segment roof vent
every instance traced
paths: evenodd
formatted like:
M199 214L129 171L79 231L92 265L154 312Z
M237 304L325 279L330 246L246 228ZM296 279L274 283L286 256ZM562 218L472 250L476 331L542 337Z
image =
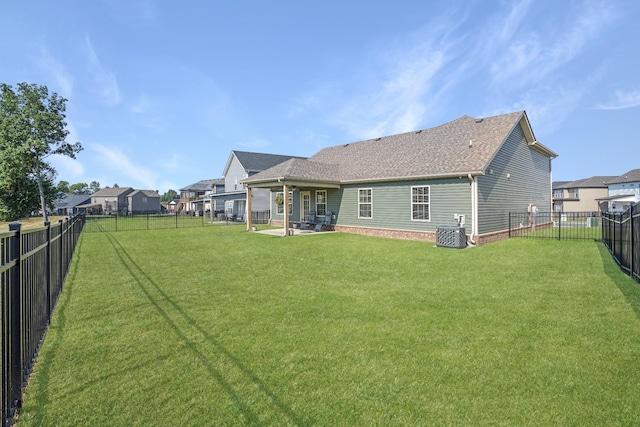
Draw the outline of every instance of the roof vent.
M379 137L374 140L377 141L381 140L381 137Z
M422 132L422 131L423 130L419 130L414 133L418 134Z
M477 123L481 123L483 120L483 118L479 118L481 119L476 119L475 122Z
M348 147L349 146L348 142L347 144L344 144L343 147Z

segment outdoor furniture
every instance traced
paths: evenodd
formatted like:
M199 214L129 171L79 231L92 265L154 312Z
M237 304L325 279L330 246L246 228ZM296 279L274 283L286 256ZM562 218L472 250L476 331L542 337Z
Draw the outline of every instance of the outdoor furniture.
M323 221L318 223L315 227L314 230L316 232L324 231L325 227L331 224L332 216L332 211L327 211L326 213Z
M315 227L317 219L316 216L315 211L310 211L309 214L308 218L305 220L300 222L300 229L303 230L310 230L314 225Z

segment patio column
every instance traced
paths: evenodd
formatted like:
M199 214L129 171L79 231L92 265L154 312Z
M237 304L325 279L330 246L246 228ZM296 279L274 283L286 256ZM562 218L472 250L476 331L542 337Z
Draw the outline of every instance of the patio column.
M286 184L283 186L284 196L283 210L284 212L284 236L287 236L289 231L290 226L289 211L288 212L289 206L289 188Z
M247 227L247 231L251 231L252 229L252 189L251 187L247 187L247 191L246 198L247 196L246 206L247 212L246 219Z

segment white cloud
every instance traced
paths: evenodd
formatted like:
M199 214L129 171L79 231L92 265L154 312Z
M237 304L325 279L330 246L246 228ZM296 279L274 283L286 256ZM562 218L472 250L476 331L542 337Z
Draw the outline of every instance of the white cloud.
M599 104L594 108L604 110L615 110L631 108L640 106L640 90L636 91L616 91L612 99L605 103Z
M153 104L152 103L147 96L143 94L138 97L134 104L132 104L130 108L132 112L138 114L147 112L151 108Z
M55 91L65 98L70 98L73 94L73 77L69 74L64 65L50 54L47 49L43 47L40 52L37 62L44 71L52 74L58 88Z
M98 153L101 159L102 166L114 170L120 174L118 179L121 186L140 186L140 189L156 189L158 177L156 173L140 165L133 163L128 155L117 149L108 147L101 144L90 143L89 148Z
M51 155L49 159L57 174L60 179L71 182L82 179L85 170L83 164L79 160L70 158L71 157L60 155Z
M585 52L590 42L598 38L601 32L616 17L616 12L608 4L588 2L579 9L583 12L575 17L570 15L565 22L549 22L544 26L532 28L523 21L522 11L516 15L514 11L524 4L524 10L529 8L530 1L515 4L505 24L508 30L499 27L491 33L487 33L484 38L490 40L498 40L492 44L492 50L489 56L493 58L490 68L495 84L501 84L508 80L511 84L515 82L521 85L545 80L549 75Z
M435 106L443 102L442 97L449 89L457 84L461 76L456 67L464 67L454 62L460 54L459 41L449 35L456 24L443 17L438 25L430 26L428 30L419 31L407 39L383 52L370 75L366 75L363 80L372 82L360 89L343 107L339 108L334 116L334 121L347 129L352 136L359 138L366 138L409 131L417 128L430 116L438 115L440 109Z
M252 139L244 141L239 143L240 146L247 148L255 149L259 148L263 148L268 146L271 145L269 141L268 140L256 138L257 139Z
M97 92L103 102L109 105L116 105L120 103L121 99L121 95L117 80L114 73L104 66L96 53L88 36L85 36L85 46L89 69L96 87Z

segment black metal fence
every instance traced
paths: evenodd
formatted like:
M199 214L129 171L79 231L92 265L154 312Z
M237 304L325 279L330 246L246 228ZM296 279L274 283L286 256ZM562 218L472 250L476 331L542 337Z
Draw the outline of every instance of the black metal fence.
M123 231L146 230L171 229L197 227L203 227L209 225L223 225L236 224L240 222L245 222L243 218L236 216L229 216L225 214L215 214L212 216L207 213L199 216L175 214L145 214L123 215L87 215L84 230L86 232L114 232ZM268 223L270 215L268 211L252 212L252 223Z
M540 239L577 240L598 240L602 239L601 214L598 212L509 212L509 237Z
M20 222L10 224L8 232L0 232L1 340L2 361L1 368L2 420L3 426L9 426L14 420L16 413L21 407L23 390L34 363L60 293L80 234L84 225L84 216L77 216L54 225L47 224L42 228L22 230Z
M640 282L640 205L634 205L629 209L622 213L603 213L602 239L616 261L620 265L621 269L637 281Z

